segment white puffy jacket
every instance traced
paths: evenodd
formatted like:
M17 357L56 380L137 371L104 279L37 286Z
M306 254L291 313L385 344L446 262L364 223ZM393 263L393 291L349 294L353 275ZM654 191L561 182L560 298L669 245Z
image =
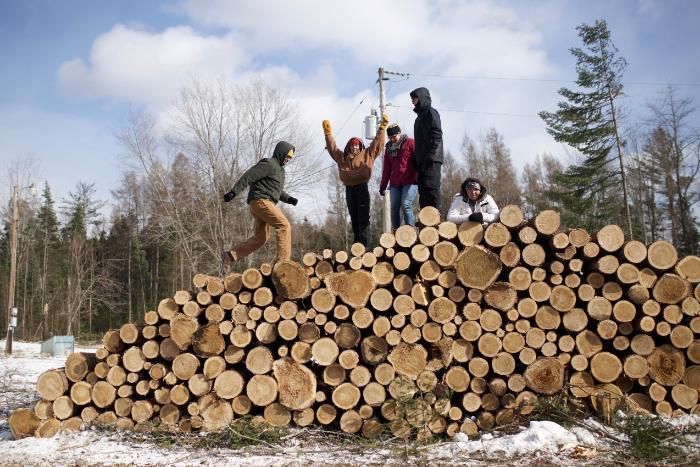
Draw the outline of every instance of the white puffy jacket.
M458 225L468 220L470 214L477 212L481 212L483 216L483 224L487 224L497 220L500 211L497 205L491 196L487 194L476 200L473 208L470 203L464 201L462 195L458 193L455 196L447 214L447 220L453 222Z

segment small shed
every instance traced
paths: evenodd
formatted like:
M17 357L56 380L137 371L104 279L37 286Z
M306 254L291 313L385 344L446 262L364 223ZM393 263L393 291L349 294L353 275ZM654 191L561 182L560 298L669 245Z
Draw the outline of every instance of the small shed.
M67 356L74 352L75 341L74 340L74 336L54 336L41 343L41 352L50 354L54 356Z

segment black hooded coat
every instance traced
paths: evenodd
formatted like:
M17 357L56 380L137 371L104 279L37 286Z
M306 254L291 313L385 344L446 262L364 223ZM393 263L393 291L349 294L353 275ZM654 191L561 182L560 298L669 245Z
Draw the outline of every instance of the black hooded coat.
M409 96L418 98L418 102L414 107L417 117L414 123L414 136L415 142L414 165L419 172L424 171L428 168L429 164L436 163L443 164L443 144L441 122L439 112L430 106L432 103L429 91L426 87L420 87L411 92Z

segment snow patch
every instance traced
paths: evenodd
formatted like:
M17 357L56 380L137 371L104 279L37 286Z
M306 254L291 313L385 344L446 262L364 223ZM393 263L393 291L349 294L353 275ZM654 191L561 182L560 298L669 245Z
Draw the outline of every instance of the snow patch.
M549 421L532 421L528 428L516 434L496 437L489 433L485 433L479 440L469 440L465 434L459 433L453 438L455 443L438 449L448 449L453 453L460 450L467 451L486 451L494 453L502 453L508 456L544 451L549 452L558 452L576 447L581 441L577 435L567 430L556 423ZM586 430L580 429L586 444L595 444L595 438Z

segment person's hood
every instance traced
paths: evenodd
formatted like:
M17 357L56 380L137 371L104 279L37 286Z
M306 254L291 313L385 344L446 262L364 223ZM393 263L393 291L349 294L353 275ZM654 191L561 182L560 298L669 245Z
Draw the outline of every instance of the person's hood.
M295 147L291 144L285 141L279 141L275 147L272 157L276 159L282 165L284 164L284 160L290 150L295 152Z
M412 91L410 94L411 98L416 97L418 98L418 102L413 110L417 112L430 107L432 102L430 94L428 89L424 87L420 87Z
M350 154L350 142L356 139L359 140L360 144L360 152L364 151L365 150L365 146L361 138L355 137L351 137L347 142L344 149L344 155L346 155Z

